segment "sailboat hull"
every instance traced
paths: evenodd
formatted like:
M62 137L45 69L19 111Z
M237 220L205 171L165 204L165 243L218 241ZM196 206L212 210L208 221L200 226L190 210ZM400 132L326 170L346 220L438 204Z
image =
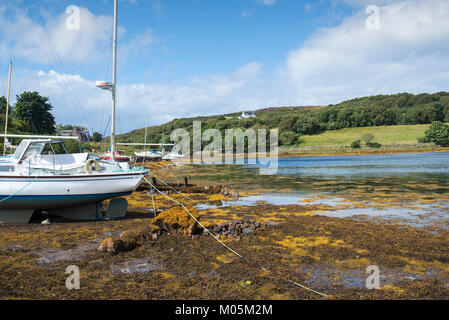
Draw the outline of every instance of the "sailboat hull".
M141 181L142 177L140 173L122 173L124 174L85 176L62 176L40 177L36 178L30 177L0 177L0 209L24 209L45 210L84 205L92 203L97 203L105 200L130 194L138 187Z

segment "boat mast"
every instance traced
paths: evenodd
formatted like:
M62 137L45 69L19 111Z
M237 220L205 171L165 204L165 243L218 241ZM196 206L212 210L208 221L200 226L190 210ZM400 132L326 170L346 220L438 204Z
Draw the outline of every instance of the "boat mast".
M117 37L118 15L118 0L114 0L114 14L113 47L113 65L112 100L112 108L111 123L112 121L111 128L111 140L110 138L111 150L112 160L115 160L115 151L116 147L115 136L115 119L116 97L116 93L117 81L116 77L117 61Z
M12 61L10 61L9 66L9 71L8 90L6 108L6 113L5 130L4 145L3 152L3 156L7 155L6 154L6 145L7 139L6 134L7 136L8 120L9 109L10 91L11 81L12 65Z
M144 145L144 152L146 152L147 135L147 119L145 116L145 130Z

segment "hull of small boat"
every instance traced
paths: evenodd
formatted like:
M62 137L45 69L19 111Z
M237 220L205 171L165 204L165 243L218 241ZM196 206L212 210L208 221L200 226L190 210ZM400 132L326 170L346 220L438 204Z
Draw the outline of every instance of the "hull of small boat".
M66 176L53 176L31 177L9 176L0 176L0 210L16 209L24 209L45 210L85 205L92 203L97 203L109 199L130 194L138 187L142 179L141 173L116 173L118 174Z

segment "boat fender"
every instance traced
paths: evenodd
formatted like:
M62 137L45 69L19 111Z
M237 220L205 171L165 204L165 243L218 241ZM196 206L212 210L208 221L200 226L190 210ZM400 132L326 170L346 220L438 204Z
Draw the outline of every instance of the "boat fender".
M92 170L98 171L100 170L100 166L98 161L95 159L90 159L86 161L85 165L85 169L87 173L92 174Z

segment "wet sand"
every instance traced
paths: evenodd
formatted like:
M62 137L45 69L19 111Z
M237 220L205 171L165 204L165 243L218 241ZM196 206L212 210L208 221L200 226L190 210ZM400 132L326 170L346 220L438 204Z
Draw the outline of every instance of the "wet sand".
M327 197L304 198L294 203L272 203L258 200L252 203L239 202L220 194L190 193L186 195L199 203L175 194L168 195L188 205L206 205L199 211L203 225L210 228L222 222L249 218L256 221L272 223L239 240L220 239L246 258L236 257L209 235L181 236L163 235L155 241L149 241L133 250L113 255L96 251L104 238L118 235L127 230L149 225L153 216L152 195L145 189L128 197L130 207L124 220L91 222L62 222L45 225L38 224L16 225L0 224L0 299L447 299L449 295L449 232L444 219L429 219L429 223L415 225L396 217L387 219L355 215L342 218L331 214L346 209L364 209L368 206L389 207L410 207L412 202L447 208L445 193L424 193L411 183L407 192L397 186L372 190L369 205L360 197L373 187L362 183L341 191L342 200L332 202L316 201ZM223 170L212 166L177 168L155 164L154 172L168 181L174 182L185 175L190 177L190 182L199 185L223 184L231 191L238 191L241 202L247 196L262 195L275 190L280 193L292 190L273 187L273 181L248 179L247 183L223 176ZM81 273L81 290L67 291L65 268L70 265L79 266ZM364 284L367 278L366 267L376 265L380 270L380 289L368 290ZM160 195L154 195L156 210L169 209L174 204ZM337 181L314 182L312 187L322 191L339 187ZM326 294L326 298L294 285L289 279ZM390 202L384 200L391 196Z

